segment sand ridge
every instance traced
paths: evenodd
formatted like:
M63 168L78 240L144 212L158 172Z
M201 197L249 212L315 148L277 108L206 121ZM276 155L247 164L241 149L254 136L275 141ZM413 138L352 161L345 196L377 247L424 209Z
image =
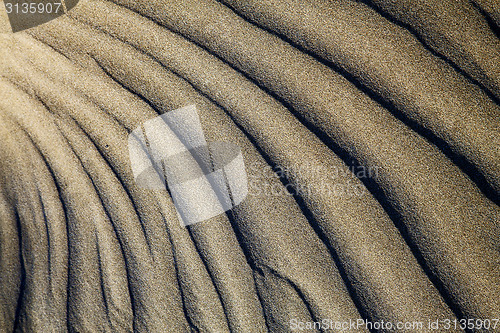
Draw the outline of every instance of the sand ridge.
M292 323L335 322L423 323L423 327L398 331L434 332L428 321L499 318L500 280L498 177L500 173L498 84L497 67L487 64L483 52L499 53L498 42L478 10L463 2L462 11L481 24L460 36L448 35L449 43L439 39L447 27L436 27L419 12L401 16L401 7L374 7L357 2L289 1L284 2L213 0L169 1L85 0L67 14L41 26L14 34L3 33L0 67L0 220L0 279L7 282L0 287L0 331L218 332L292 332ZM128 134L144 122L166 112L195 103L208 142L232 142L242 150L250 187L248 198L226 214L184 228L179 222L168 190L147 190L137 186L131 168L127 144ZM468 51L476 57L456 58L457 49L476 35L486 36L483 48L471 42ZM437 4L427 6L431 18L446 15ZM409 30L389 18L397 16L417 30ZM448 55L448 63L436 56L430 46ZM423 45L418 34L427 34L430 45ZM369 174L352 172L361 168L377 171ZM327 36L342 31L333 42ZM459 11L450 20L461 20ZM355 331L371 331L362 325Z

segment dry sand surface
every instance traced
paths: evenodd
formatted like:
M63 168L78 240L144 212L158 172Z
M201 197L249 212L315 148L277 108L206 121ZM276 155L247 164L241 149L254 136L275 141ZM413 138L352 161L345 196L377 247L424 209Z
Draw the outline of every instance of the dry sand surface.
M83 0L71 11L49 22L14 34L0 0L0 332L335 332L500 332L500 43L498 31L500 4L492 0L365 0L281 0ZM249 192L244 201L225 213L186 227L181 224L170 188L148 189L137 184L129 151L129 134L148 120L189 105L195 105L207 142L230 142L242 150Z

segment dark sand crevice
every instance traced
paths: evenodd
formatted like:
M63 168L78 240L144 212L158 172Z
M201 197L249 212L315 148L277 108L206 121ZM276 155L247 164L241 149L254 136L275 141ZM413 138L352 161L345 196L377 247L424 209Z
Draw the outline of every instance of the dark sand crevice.
M343 76L352 83L359 89L378 102L388 105L393 104L361 81L351 72L342 67L337 63L323 57L306 46L307 42L291 38L286 34L267 25L260 23L259 20L245 14L241 11L238 11L231 0L216 0L231 9L234 13L260 29L277 36L284 41L323 64L331 68L335 71ZM498 83L496 88L489 88L467 71L470 66L477 67L477 65L463 65L465 70L461 68L458 64L452 61L449 55L447 56L445 51L441 52L434 48L411 25L395 18L387 13L381 10L381 8L372 3L374 0L363 0L362 2L369 6L388 21L409 31L422 45L429 52L435 57L440 59L455 70L459 74L463 76L471 83L477 86L493 101L497 104L500 104L499 91L496 96L492 91L500 90ZM483 74L482 77L488 78L487 74ZM481 69L475 69L481 73Z
M373 179L367 178L360 179L374 197L379 202L396 226L401 234L412 253L430 280L437 289L457 318L463 318L460 308L455 304L439 279L429 268L424 258L415 243L411 238L406 227L402 221L401 213L400 215L389 202L382 189ZM295 194L293 196L303 213L307 218L318 236L328 248L331 256L333 258L351 297L363 318L374 321L381 318L375 318L369 315L359 298L364 295L355 289L350 280L349 275L344 266L345 263L339 258L328 237L318 224L317 217L311 212L301 196ZM306 126L317 136L335 152L347 164L349 168L364 167L351 157L347 152L331 141L328 136L314 128L314 126ZM269 165L274 168L276 165L259 146L259 145L244 128L238 125L239 128L259 151ZM283 178L279 178L285 188L289 185L294 185L293 180Z
M17 297L13 297L13 301L15 299L16 303L15 312L15 317L11 318L10 322L3 323L3 327L7 329L11 329L15 332L20 328L21 324L20 325L21 314L24 309L23 294L26 288L26 270L22 253L22 251L19 251L20 256L19 260L20 264L20 275L18 279L19 281L19 291ZM21 235L21 221L20 217L16 214L17 221L19 234ZM20 236L19 239L19 249L23 248L22 247L22 237ZM10 319L7 316L6 320Z
M261 155L265 156L265 153L260 149L258 144L253 140L251 138L248 134L249 133L245 133L250 140L251 140L253 145L258 149L261 154ZM303 201L300 197L296 197L296 200L301 200L302 204L300 205L304 213L304 209L307 209L303 203ZM280 179L283 183L284 187L285 186L292 183L286 182L285 183L285 179ZM274 163L266 157L266 162L272 166ZM344 282L349 285L350 285L349 280L345 278L345 274L344 277ZM351 295L351 299L352 297L354 301L356 301L356 297L354 297L352 293ZM359 311L363 311L363 307L358 307ZM337 260L337 267L342 268L341 265L340 266ZM244 131L239 125L240 130ZM349 290L352 292L352 289Z
M362 0L386 19L410 31L432 55L443 60L458 72L485 91L492 100L499 104L500 88L499 74L495 67L496 60L500 55L500 42L495 38L494 31L489 31L491 27L487 19L482 17L475 9L477 9L473 2L466 0L460 2L450 1L428 2L411 2L403 1L392 5L376 0ZM483 58L484 54L488 54L490 59L489 63ZM409 10L409 6L414 5L413 10ZM485 52L477 52L479 48Z
M110 317L110 312L109 305L106 293L106 288L104 280L104 274L102 266L102 262L100 250L99 245L99 241L96 233L96 237L95 242L97 246L97 258L98 262L99 280L99 284L101 289L101 293L103 296L104 307L106 314L106 318L107 320L106 325L116 331L117 328L113 323ZM121 327L121 330L126 332L130 332L133 331L129 328L130 329L125 329L125 327Z
M21 249L22 247L22 239L19 232L20 223L5 193L0 193L0 218L3 222L3 229L0 233L0 253L2 253L2 259L0 262L0 278L7 285L0 295L1 313L4 315L0 322L0 327L5 327L10 330L12 329L17 317L18 309L20 306L20 296L24 291L24 282L22 281L23 269L22 261L23 261Z
M190 234L210 273L214 284L223 304L231 331L244 331L248 327L253 326L255 331L264 330L264 316L255 288L251 267L247 256L242 248L243 244L239 243L231 222L231 217L227 214L227 218L216 224L205 223L193 225L189 227Z
M266 265L255 262L254 275L257 282L257 287L261 295L264 299L264 305L273 310L270 310L271 316L275 316L270 322L271 327L277 324L281 330L287 330L287 325L291 319L297 319L304 322L311 321L321 321L321 318L316 317L313 310L300 289L293 281L281 275L270 267ZM287 299L280 303L286 303L286 307L282 310L276 311L278 307L274 304L276 297L282 297ZM276 294L273 298L267 295L272 289ZM276 317L287 317L287 321L281 318L277 319ZM283 295L276 295L279 291ZM295 304L295 309L291 309Z
M18 178L29 185L23 186L15 181L9 181L9 188L19 210L18 219L22 237L20 252L22 262L23 278L26 287L21 290L20 297L18 304L21 308L16 319L17 327L50 327L57 328L65 325L66 290L65 285L67 274L68 249L67 244L64 212L59 201L59 195L53 184L53 175L32 138L5 111L2 116L4 124L9 124L10 130L9 136L14 140L17 151L22 153L12 167ZM32 318L33 311L41 311L52 319L51 323L47 326L47 318ZM39 256L45 257L53 260L46 260L44 265L33 266ZM38 287L42 288L44 297L36 296ZM2 105L2 110L6 111L5 105ZM28 230L36 230L30 234ZM43 212L39 207L44 207Z
M454 130L456 134L444 127L439 128L435 126L440 112L449 116L448 121L459 123L458 115L462 114L465 109L461 110L449 103L445 106L438 109L433 106L428 96L436 95L434 99L447 98L455 94L450 92L454 89L449 88L443 89L434 87L430 79L435 80L437 73L447 77L444 81L455 82L457 90L461 90L461 95L457 95L452 98L467 99L474 102L468 105L469 113L474 110L478 121L483 117L484 119L477 123L474 131L481 127L480 123L489 119L490 124L499 114L499 108L488 104L489 100L484 100L484 105L477 109L475 99L480 100L480 97L470 97L479 92L465 82L456 83L464 79L455 75L444 66L435 61L436 57L431 57L420 49L422 45L409 46L407 51L418 60L419 51L428 63L419 66L413 64L401 72L413 78L415 82L423 82L417 89L422 89L422 92L415 93L427 97L429 101L425 100L407 99L409 92L389 93L398 86L392 84L399 80L410 89L416 89L402 78L392 80L391 75L400 74L392 69L384 73L370 63L369 52L363 53L358 51L354 55L359 64L341 53L348 53L349 42L341 40L335 44L326 37L329 33L334 34L333 28L322 28L320 34L311 29L310 25L304 28L300 28L300 33L296 33L294 29L298 26L292 18L296 10L277 12L277 7L266 8L258 1L252 1L248 8L237 1L223 1L237 6L246 14L246 18L250 18L259 23L259 27L276 32L281 36L286 36L286 40L309 50L308 54L317 59L322 57L321 63L333 68L345 77L359 89L376 101L386 107L399 118L405 120L411 120L411 124L418 124L421 129L420 133L437 144L446 142L443 151L451 153L451 159L456 156L465 157L465 162L460 164L478 183L479 185L489 197L497 198L500 192L495 175L495 171L498 158L493 154L495 145L490 145L490 149L485 148L488 144L487 136L484 136L485 143L477 147L476 152L483 148L485 153L483 162L477 161L478 156L458 147L461 145L457 140L458 131ZM414 45L414 41L401 31L390 26L389 22L385 22L385 27L399 38L403 38L401 45ZM396 57L383 42L378 46L369 45L388 57L383 63L392 61ZM330 18L333 23L333 10L321 12L309 3L309 7L314 8L313 14L325 20ZM432 67L436 73L427 73L427 78L421 78L426 67ZM492 173L483 173L482 162L490 166ZM373 13L367 13L369 23L375 19ZM432 89L437 89L442 96L438 96ZM406 54L402 46L399 54ZM368 23L366 28L362 23L360 29L367 29ZM429 108L434 110L425 115ZM465 135L459 142L465 142ZM467 165L476 166L471 170ZM381 31L377 36L385 36ZM432 90L432 94L427 92L428 88ZM465 85L473 92L467 91ZM393 47L398 47L391 41ZM496 132L495 127L490 128ZM433 87L427 88L426 84ZM496 53L500 52L497 47ZM344 5L339 5L342 9ZM415 125L411 128L415 130ZM486 179L486 183L481 180ZM476 172L479 176L475 177ZM484 112L488 110L489 114ZM464 85L463 89L459 88Z
M5 282L6 287L2 289L1 300L1 311L2 315L0 325L4 329L11 331L15 330L18 325L21 311L23 310L23 296L26 286L26 281L25 268L22 248L23 248L22 224L21 219L15 208L16 199L12 187L8 186L11 182L6 176L5 169L18 170L14 161L2 164L2 189L0 195L0 216L2 223L2 229L0 233L0 252L2 256L0 263L1 267L0 272L1 280ZM12 156L12 150L15 145L16 140L12 140L12 136L6 133L10 133L7 126L9 123L2 111L0 126L0 132L4 139L0 148L3 156Z
M349 294L362 318L374 320L374 318L371 318L360 301L357 294L350 281L341 261L335 251L330 242L318 225L315 216L308 208L303 199L300 195L294 194L293 197L299 207L313 229L322 242L327 248L340 274ZM225 111L228 116L252 144L266 162L268 166L274 169L279 167L262 148L258 143L234 118L228 110L225 110L223 106L218 104L212 97L199 90L193 86L199 93L208 99L218 107ZM299 296L304 302L315 321L321 321L320 317L315 319L309 304L305 299L299 288L291 280L281 277L279 273L273 271L271 267L265 268L278 277L286 280L295 290ZM265 276L263 269L259 268L258 263L252 261L250 252L247 249L246 256L248 261L251 266L254 273L261 277ZM289 186L295 184L292 180L285 177L280 177L279 179L285 189ZM238 238L241 244L247 243L241 235L236 225L235 227L235 233L240 235ZM236 223L233 214L228 214L233 224Z
M182 287L182 283L177 262L176 259L174 252L172 256L175 270L175 275L177 283L177 285L179 289L179 293L181 297L182 308L184 315L186 321L191 331L196 330L196 325L193 323L189 314L187 299L184 295L184 293ZM174 249L174 246L172 238L170 233L168 233L168 240L172 249Z
M96 156L88 156L88 150L94 148L89 142L87 148L81 139L88 139L81 128L73 122L69 123L65 123L65 121L57 120L57 124L63 134L80 162L91 182L98 197L110 224L111 230L101 231L96 231L95 235L98 258L98 264L100 276L100 284L108 323L113 331L132 332L134 312L133 299L133 289L131 285L130 263L127 259L126 247L120 236L120 232L117 228L116 222L117 218L109 204L109 200L102 194L113 192L103 186L95 177L96 173L100 175L101 179L105 177L106 172L95 172L95 166L89 166L88 160L92 164L101 159ZM106 258L110 256L109 250L106 245L101 245L103 236L111 239L115 237L118 242L120 251L115 251L114 255L119 259ZM111 261L115 267L109 274L110 269L109 264ZM80 138L75 138L75 134L80 135ZM108 280L114 275L113 281Z
M488 182L484 175L479 171L477 166L469 161L461 154L457 153L451 148L449 143L437 136L430 130L409 117L398 109L393 103L384 99L366 86L350 73L345 70L326 60L290 40L285 35L277 34L284 40L290 43L303 53L307 54L319 62L327 66L331 67L351 82L354 86L388 110L396 117L403 122L413 130L421 135L435 145L469 176L487 197L498 205L499 203L498 192ZM264 85L251 76L213 52L202 45L193 41L187 36L181 36L188 41L200 47L222 61L233 69L237 71L248 80L292 110L294 109L290 104ZM123 42L134 47L141 52L145 52L162 64L162 59L154 57L155 55L142 50L136 44L132 44L122 37L119 32L108 26L100 26L99 29L105 29L101 31L109 33L118 38ZM171 70L182 76L186 75L176 70L176 68L164 63ZM274 32L263 26L258 27L273 34ZM77 20L81 16L75 15ZM93 21L97 18L93 16ZM82 17L84 20L89 18ZM143 98L146 102L148 100Z
M25 322L25 330L37 330L41 329L47 325L44 323L35 323ZM60 320L56 319L57 317L48 313L46 315L46 320L50 320L53 326L54 324L54 329L56 329L56 325L60 325L62 324ZM58 311L59 314L64 314L64 312L56 310L57 308L52 305L51 308L55 309L52 311ZM56 250L58 251L54 251L54 254L61 254L60 249ZM60 283L57 285L59 288L64 287L64 283L62 284ZM65 306L66 300L65 298L64 301L59 303ZM29 285L34 285L40 288L44 288L40 285L34 284ZM40 143L37 139L35 145L39 145ZM71 261L72 256L73 257L71 251L69 253ZM71 268L70 271L70 281L73 276L71 274ZM40 173L38 173L36 177L40 178ZM96 303L98 300L99 296L96 296ZM39 309L34 309L31 311L39 311ZM36 252L34 249L29 252ZM70 317L71 315L71 306L70 308ZM96 310L101 307L95 307ZM45 275L49 276L50 272ZM69 233L70 237L73 234ZM49 291L52 288L48 288ZM47 298L51 300L51 297ZM72 244L70 240L70 245ZM72 292L72 290L69 291ZM49 281L50 283L50 278Z
M176 269L176 274L182 295L185 313L189 319L190 324L200 331L217 332L229 332L228 324L224 311L221 300L213 283L207 268L204 264L200 254L196 252L196 248L189 235L187 230L182 227L176 218L174 218L175 214L173 204L170 199L165 196L165 193L154 193L163 207L162 209L167 227L167 231L172 242L173 257L175 261Z
M139 271L135 271L134 266L136 265L132 265L131 269L132 268L134 272L140 272L140 269ZM153 282L158 279L148 279L151 280L147 282ZM136 288L137 287L139 287L139 285L137 285L137 280L135 283ZM141 270L145 272L146 272L150 269L145 269L147 270ZM151 298L153 297L148 297L149 300L153 299ZM136 260L136 263L138 263L140 262ZM143 303L144 303L144 300L140 302ZM144 289L145 288L141 287L139 288ZM162 304L161 301L160 302L159 300L160 304ZM80 109L81 112L81 108L77 108ZM136 224L139 225L140 223ZM161 265L160 267L157 268L161 268ZM175 289L172 290L176 290L176 287ZM139 291L141 289L138 289L138 290ZM129 225L132 226L132 225L133 224ZM134 251L137 252L137 250ZM110 145L113 146L115 145ZM108 193L109 195L109 190ZM140 259L143 260L145 259ZM143 306L142 304L141 306Z
M498 3L495 3L495 0L470 0L471 4L473 4L480 12L484 16L493 32L500 38L500 6L498 6Z
M0 108L4 121L0 130L5 158L0 159L1 185L8 198L0 198L11 225L17 223L19 263L13 246L9 259L0 254L0 264L11 261L19 300L14 296L7 310L9 323L0 322L0 330L15 326L20 330L49 330L57 324L61 331L185 331L242 332L289 331L291 318L306 321L362 319L392 321L493 317L498 314L500 213L497 193L487 176L496 166L483 169L480 135L491 137L495 132L494 111L485 116L471 110L467 93L454 102L468 131L488 117L490 124L457 141L435 131L449 128L448 118L430 119L432 126L409 114L393 101L402 97L382 80L373 85L351 70L364 61L354 54L344 59L351 68L338 67L315 50L294 40L303 31L280 23L277 36L267 23L262 29L213 0L179 2L118 0L82 2L71 14L29 31L8 38L0 34L0 45L9 47L0 63ZM248 179L256 182L258 190L227 214L184 228L179 221L169 192L139 189L131 171L127 148L127 134L148 119L195 102L207 140L231 142L242 148ZM339 185L363 188L364 196L353 197L321 192L323 186ZM358 177L351 167L378 168L376 175ZM289 186L306 186L310 191L285 196ZM369 38L382 24L357 37L356 43ZM289 172L278 178L272 169L285 167ZM439 54L427 51L431 60L439 62ZM58 302L49 292L58 287ZM414 67L390 69L402 73ZM44 318L61 318L50 324ZM273 195L269 189L279 190L282 195ZM387 65L378 63L375 72ZM17 141L26 149L16 149Z

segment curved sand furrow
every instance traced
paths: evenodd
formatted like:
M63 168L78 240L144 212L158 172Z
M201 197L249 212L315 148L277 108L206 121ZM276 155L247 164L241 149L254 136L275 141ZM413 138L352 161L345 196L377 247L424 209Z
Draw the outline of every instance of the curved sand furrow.
M10 231L16 233L7 239L3 238L1 248L3 268L2 273L3 292L11 295L2 302L5 321L1 327L12 331L15 327L23 329L30 328L42 329L47 328L57 329L65 325L66 311L66 284L68 273L68 252L65 214L51 173L48 169L45 161L26 134L2 111L2 124L9 128L9 132L4 132L3 156L17 156L6 165L17 174L16 181L8 180L9 202L15 202L19 212L12 211L10 216L2 215L2 235L6 235ZM46 317L32 315L36 312L44 313ZM5 154L7 149L12 151L9 155ZM21 235L17 236L18 231Z
M155 105L157 109L161 109L163 107L167 108L166 107L164 103L167 103L166 97L169 97L167 96L162 96L162 99L158 96L149 96L148 100L153 102L158 100L162 100L163 105ZM147 94L149 92L158 91L156 90L160 87L168 87L172 84L158 84L155 89L145 89L142 93L141 91L141 95ZM326 302L324 306L322 306L323 311L328 310L331 308L331 302ZM332 273L326 273L325 271L325 274L320 274L320 276L325 277L329 276ZM281 219L276 219L279 220L288 220L285 218L279 218ZM306 239L308 238L307 234L303 236ZM335 265L331 262L330 267L332 267ZM112 71L113 69L111 66L108 70ZM97 55L93 55L97 58L99 56ZM123 76L125 74L123 73L119 73ZM314 234L311 229L311 235ZM307 240L302 240L301 242L305 242ZM327 284L326 286L323 286L323 288L327 288ZM125 64L126 62L124 61L121 63ZM276 240L280 237L276 236ZM293 242L291 243L297 244L297 242ZM346 298L344 296L344 299L349 299L348 297ZM322 292L326 292L327 289L326 289ZM140 86L144 89L144 88L141 84ZM126 75L125 75L125 77L130 77ZM144 82L144 84L149 84L145 82ZM334 316L330 316L328 317L332 317ZM339 318L341 317L343 316L339 316ZM309 283L312 282L311 280ZM90 127L89 130L91 130ZM253 214L255 214L254 211Z
M350 87L348 82L330 72L318 63L262 31L256 29L212 2L197 1L195 6L172 8L163 3L159 4L170 15L157 19L200 43L241 69L284 99L312 123L316 124L334 140L365 166L374 167L379 166L385 169L377 181L385 191L390 192L389 200L394 208L403 216L402 222L421 251L430 270L440 278L453 301L465 313L472 316L496 314L496 304L470 304L470 299L487 297L498 290L498 271L489 269L498 261L498 252L493 240L497 236L498 218L498 206L482 198L481 194L466 177L456 178L456 183L448 182L450 175L461 175L460 171L435 149L382 111L377 105ZM483 117L467 117L467 126L471 126L476 120L482 122L480 128L492 128L483 132L468 130L467 144L472 141L479 145L481 150L489 155L490 170L496 170L496 124L494 113L489 115L490 121ZM436 254L443 243L447 244L445 256L429 255L423 249L431 247ZM459 263L463 263L464 267L474 265L478 271L472 272L459 268ZM126 4L150 15L139 3ZM473 221L480 224L477 231L469 229L468 224ZM493 241L488 244L482 244L481 239L486 236ZM400 165L401 160L417 161L410 164ZM473 141L470 135L473 131L480 136ZM464 286L458 293L453 292L458 284ZM477 261L485 252L490 254L486 259ZM467 238L467 246L464 251L463 240ZM195 10L204 14L195 16ZM212 27L207 33L206 26ZM494 229L489 228L493 222Z
M488 25L487 21L474 7L469 1L400 1L390 4L384 1L376 0L368 1L379 8L383 13L400 22L416 34L429 46L435 51L449 59L461 69L488 89L498 98L500 97L500 72L497 65L500 61L500 42Z
M407 298L401 297L401 303L402 303L408 299ZM373 302L371 306L374 308L375 306L373 305L377 303L377 302ZM384 244L384 246L388 245L382 241L381 240L381 244ZM432 313L437 313L435 310L437 309L430 307L435 311ZM422 288L415 288L415 290L419 290ZM385 287L388 291L389 287L390 286L386 286L388 287ZM373 266L373 264L371 265L365 265L368 266L366 267ZM363 253L365 252L360 252L360 256ZM368 290L369 290L369 287L364 288ZM148 91L152 89L146 89ZM415 298L418 298L418 296L415 296ZM411 317L411 314L410 316L407 317ZM396 269L393 270L396 271ZM408 289L412 290L409 288L408 288ZM346 262L348 261L347 259ZM427 315L429 314L428 312ZM413 309L412 311L414 311ZM142 95L142 92L141 93ZM354 237L353 238L354 240ZM408 253L409 255L409 252ZM417 270L418 272L418 269ZM403 300L404 298L404 301Z
M347 77L368 74L359 80L445 140L428 142L419 128L398 119L317 58L311 57L265 30L260 30L215 1L154 2L104 1L83 1L70 15L18 35L0 35L3 56L0 65L1 154L0 245L0 278L9 280L8 291L2 281L0 330L41 331L239 332L290 331L292 322L359 319L409 322L461 318L494 318L500 306L499 210L458 167L443 154L443 144L466 156L493 186L498 175L498 110L482 93L432 55L425 54L427 70L435 69L422 82L436 81L437 93L424 85L415 91L406 91L408 74L418 72L418 65L404 62L410 53L398 55L404 60L388 70L386 62L365 63L372 56L358 46L334 61L344 61ZM145 121L164 112L195 103L208 141L233 142L242 149L251 191L245 201L228 213L185 228L180 224L169 192L139 189L131 173L126 135ZM350 2L302 4L300 8L291 1L282 16L272 2L253 1L240 8L240 2L227 0L227 4L323 57L351 45L372 45L372 34L387 43L376 45L373 60L384 56L386 46L411 37L398 36L396 25L387 24L366 6ZM496 79L494 65L487 71L485 49L463 44L471 35L489 35L484 26L469 29L469 37L452 37L446 42L436 37L446 33L446 27L432 27L416 13L399 19L431 35L430 43L460 66L471 66L469 74L490 89ZM360 33L336 44L310 35L330 28L331 21ZM435 93L454 97L451 109L429 103ZM348 169L353 160L374 173L367 176ZM460 64L458 44L475 54ZM315 19L301 27L303 9ZM286 194L288 188L307 188L294 196ZM448 16L445 11L443 18L460 21L460 12ZM286 172L278 178L272 167ZM348 192L330 191L339 185ZM431 5L435 13L441 13L438 5ZM420 331L435 331L425 325Z
M497 120L500 116L500 108L481 91L443 61L432 55L411 33L387 20L365 5L354 1L329 1L299 2L292 0L284 2L248 1L243 2L229 0L222 1L235 7L252 20L287 37L292 41L346 71L362 84L393 106L407 118L415 122L446 142L451 150L477 167L478 172L483 174L496 196L500 193L500 156L495 148L499 145ZM482 35L469 39L469 52L481 50L478 62L486 69L488 78L495 81L492 91L498 96L498 60L500 56L500 42L483 22L481 26L473 25L475 32ZM241 30L249 29L250 25L241 23L235 18L229 18L227 25L242 26ZM212 25L217 16L206 16L206 25ZM202 44L213 43L208 36L203 36ZM184 34L194 36L195 32L188 30ZM454 27L458 32L463 36L462 29ZM477 45L477 38L486 45ZM235 41L241 36L231 36ZM418 10L412 3L412 10Z
M383 243L386 247L386 242L385 244L382 240L381 243L382 245ZM403 296L401 299L401 303L403 303ZM422 288L416 288L416 290L420 290ZM372 307L374 307L373 303L374 304L377 302L374 302L373 301ZM434 308L433 307L434 313L437 313ZM374 265L366 265L367 267L372 266ZM405 302L407 298L404 298L404 300ZM148 91L152 89L146 89ZM360 256L361 254L363 252L360 252ZM369 289L367 286L366 289ZM388 289L388 285L386 288ZM393 270L396 271L396 269ZM351 246L353 246L352 244ZM411 317L410 315L409 317Z

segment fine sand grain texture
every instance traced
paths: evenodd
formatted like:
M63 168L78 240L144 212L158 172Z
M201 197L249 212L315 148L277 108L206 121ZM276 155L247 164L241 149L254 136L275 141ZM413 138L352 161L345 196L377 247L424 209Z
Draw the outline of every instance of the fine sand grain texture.
M66 14L33 28L12 34L4 5L0 0L0 332L167 332L500 332L500 42L497 29L500 2L484 0L335 0L153 0L83 0ZM172 182L160 188L145 188L136 180L129 148L129 134L152 119L188 105L195 105L206 142L230 142L240 149L244 164L248 193L243 201L224 213L191 225L182 225ZM196 151L184 158L185 168L201 176L206 167ZM169 125L179 138L159 142L167 149L179 151L191 148L177 132L185 129ZM197 194L201 202L208 195L201 185Z

